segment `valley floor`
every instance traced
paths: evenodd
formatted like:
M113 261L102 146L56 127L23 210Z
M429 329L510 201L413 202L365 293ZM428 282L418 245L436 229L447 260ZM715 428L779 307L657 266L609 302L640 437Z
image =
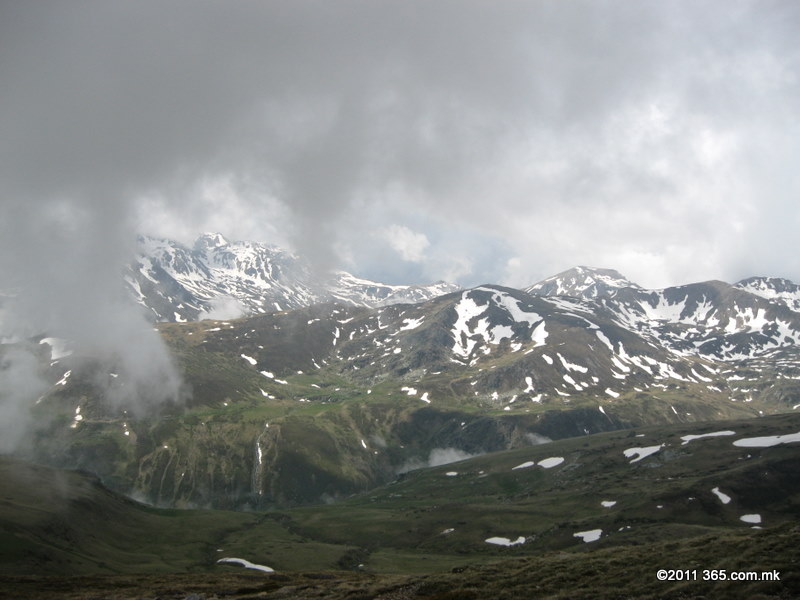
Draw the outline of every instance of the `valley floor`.
M707 598L790 599L800 596L800 524L790 524L758 531L738 530L684 540L571 552L548 552L538 556L479 562L470 561L448 572L421 576L404 576L350 572L244 573L235 571L235 567L219 566L212 572L151 575L130 575L62 577L0 576L0 598L74 600L102 599L115 600L152 599L170 600L265 599L400 600L404 599L457 600L537 598L572 599L674 599ZM657 575L659 569L688 571L691 579L661 581ZM733 581L733 573L756 573L768 581Z

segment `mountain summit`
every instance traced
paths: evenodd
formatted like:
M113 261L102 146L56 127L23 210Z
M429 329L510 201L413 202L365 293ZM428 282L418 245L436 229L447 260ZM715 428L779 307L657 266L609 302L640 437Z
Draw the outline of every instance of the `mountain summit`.
M527 293L540 296L569 296L590 299L611 295L620 289L629 288L641 289L638 285L630 281L617 271L612 269L577 266L543 280L525 289Z

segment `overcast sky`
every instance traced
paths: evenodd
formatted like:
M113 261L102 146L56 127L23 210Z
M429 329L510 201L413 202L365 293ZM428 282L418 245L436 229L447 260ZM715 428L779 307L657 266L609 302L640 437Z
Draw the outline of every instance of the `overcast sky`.
M190 241L204 230L291 247L325 268L339 267L386 282L454 281L468 286L487 282L524 286L577 264L615 268L643 286L656 287L709 279L735 280L758 273L800 280L800 35L800 1L416 1L73 1L0 3L0 250L4 279L43 286L79 284L102 291L128 253L136 231Z

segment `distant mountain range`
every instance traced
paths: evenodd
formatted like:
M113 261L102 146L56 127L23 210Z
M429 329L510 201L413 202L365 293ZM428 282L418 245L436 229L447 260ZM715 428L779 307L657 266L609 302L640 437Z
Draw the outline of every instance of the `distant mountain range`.
M541 281L524 289L530 294L542 296L568 296L589 299L614 296L618 291L629 288L644 290L639 285L630 281L617 271L612 269L594 268L583 266L578 266ZM781 304L795 311L800 310L800 286L787 279L771 277L749 277L730 286L722 282L710 282L722 287L733 287ZM677 288L666 288L664 292ZM689 286L678 286L684 288Z
M138 254L125 275L125 280L136 301L145 308L150 320L176 322L197 320L201 318L232 318L248 314L259 314L293 309L323 302L337 301L352 305L373 307L398 303L419 302L459 289L457 285L441 282L425 285L390 285L362 279L344 271L331 272L324 281L297 255L271 245L245 241L230 242L218 233L207 233L200 236L190 248L172 240L141 236L138 240Z
M125 281L135 300L145 308L150 319L159 322L179 322L218 317L227 318L295 309L325 302L335 302L372 308L394 304L423 302L460 289L456 284L443 282L415 285L393 285L367 280L339 270L322 277L311 269L302 257L275 246L249 241L229 241L219 233L207 233L198 237L191 248L172 240L142 236L138 237L138 253L125 275ZM732 285L721 282L709 282L667 288L663 290L645 290L615 270L578 266L526 287L523 291L533 296L578 298L585 300L617 299L616 305L628 304L634 312L653 317L659 306L674 305L670 303L680 295L690 304L680 307L690 311L695 294L733 294L736 290L760 297L773 305L779 304L794 311L800 311L800 286L786 279L767 277L751 277ZM679 317L690 318L688 312Z
M645 290L612 270L577 267L527 288L527 293L548 297L573 297L589 303L593 311L609 311L620 325L666 347L673 352L687 355L696 354L723 360L749 358L767 351L798 343L800 299L800 287L787 279L763 277L752 277L731 285L717 280L670 287L660 290Z
M582 335L588 335L617 355L627 352L620 344L626 336L635 335L636 341L627 342L651 354L650 372L658 364L665 365L676 357L697 356L720 361L751 358L800 343L800 287L789 280L754 276L732 285L717 280L647 291L614 270L578 266L521 290L486 285L451 296L456 321L450 325L454 343L452 360L475 364L478 352L488 353L504 341L514 347L532 340L544 343L548 335L564 337L571 345ZM343 271L334 272L328 281L321 283L300 257L275 247L251 242L229 242L218 232L200 236L191 249L172 241L140 237L140 253L125 278L132 292L154 321L190 321L206 318L224 319L302 308L328 302L372 308L397 304L417 304L404 312L424 315L431 308L425 303L460 290L458 286L442 282L429 285L388 285L361 279ZM619 376L626 370L616 367Z

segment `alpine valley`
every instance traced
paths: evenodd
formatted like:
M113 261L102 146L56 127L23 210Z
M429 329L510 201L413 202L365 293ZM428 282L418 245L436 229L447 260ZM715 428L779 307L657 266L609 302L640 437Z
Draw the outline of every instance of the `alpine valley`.
M724 591L724 597L791 597L797 590L800 440L800 286L782 278L754 277L732 284L712 280L656 290L643 289L614 270L577 267L520 290L489 284L465 290L444 282L425 286L383 285L337 271L324 284L300 258L279 248L206 234L191 247L142 236L138 255L125 275L126 286L162 336L186 384L186 400L139 418L105 400L110 389L127 384L114 356L94 356L68 341L42 335L8 344L36 349L51 387L31 408L39 425L25 449L0 465L14 486L0 509L0 570L6 574L35 573L46 566L54 574L200 571L233 577L236 568L216 562L231 554L293 575L231 584L230 597L476 598L481 597L628 597L599 574L620 571L624 562L632 596L684 598ZM780 583L657 582L656 568L782 570ZM196 577L173 596L163 590L150 596L184 598L188 590L213 598L222 592ZM19 580L17 589L37 595L37 582ZM327 571L324 584L307 571ZM647 558L674 555L674 564Z

